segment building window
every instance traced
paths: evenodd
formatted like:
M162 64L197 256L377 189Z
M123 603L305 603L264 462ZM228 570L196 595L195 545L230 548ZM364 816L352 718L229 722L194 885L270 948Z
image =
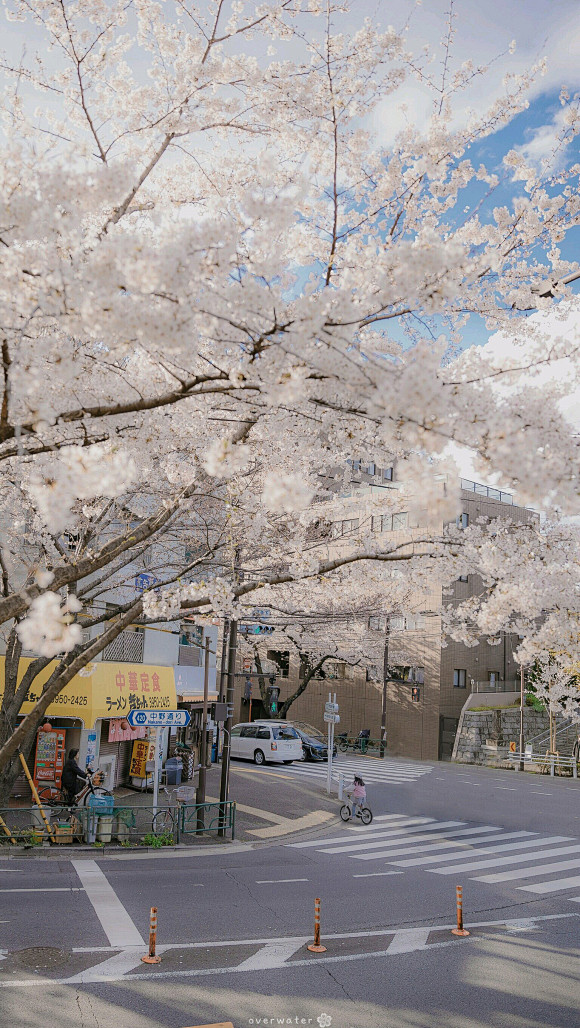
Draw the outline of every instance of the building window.
M288 678L289 674L289 658L290 656L289 651L267 650L267 659L275 664L282 678Z
M337 538L349 534L358 530L359 526L359 519L350 519L332 523L331 528L331 538Z
M491 671L487 673L490 685L497 688L498 685L501 679L500 673L497 671Z
M389 676L391 680L415 683L420 684L424 684L424 667L398 666L391 666L389 669Z
M389 620L389 626L391 631L409 631L424 630L426 626L426 619L424 614L414 614L409 616L397 615L392 615Z
M389 467L382 470L382 474L383 480L388 481L393 481L393 467Z
M421 691L419 687L415 686L411 688L411 698L413 702L420 702L420 693Z
M456 521L457 526L461 528L467 528L469 521L469 517L468 513L464 512L457 516Z
M387 618L383 615L375 615L369 617L368 622L368 626L370 630L377 631L385 631L387 624Z
M327 662L324 666L325 677L329 679L343 679L345 676L345 664L342 662Z
M466 689L466 669L454 669L453 676L453 682L454 688Z
M468 575L460 575L457 580L459 582L468 583L469 577Z
M400 530L409 527L409 516L408 512L402 512L397 514L380 516L373 517L371 521L371 530L376 533Z

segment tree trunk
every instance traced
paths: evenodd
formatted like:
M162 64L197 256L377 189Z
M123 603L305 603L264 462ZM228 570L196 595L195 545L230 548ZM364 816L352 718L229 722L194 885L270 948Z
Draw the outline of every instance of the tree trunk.
M309 669L293 694L284 701L280 706L279 715L280 719L286 719L288 711L297 698L303 694L312 678L320 671L327 660L332 659L333 655L328 654L323 657L313 666Z

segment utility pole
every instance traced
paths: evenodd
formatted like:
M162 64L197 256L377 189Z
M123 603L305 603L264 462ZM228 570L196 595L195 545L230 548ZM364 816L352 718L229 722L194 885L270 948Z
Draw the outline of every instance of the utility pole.
M204 682L204 688L202 718L201 731L200 766L198 784L196 795L196 804L200 805L205 803L206 795L206 776L207 754L207 717L209 682L209 672L210 638L206 634L205 643ZM198 829L204 827L204 821L203 810L198 811L197 824Z
M383 688L382 701L381 724L380 753L381 758L385 758L386 742L387 701L387 693L389 677L389 619L387 614L386 616L384 654L383 669Z
M228 716L224 726L224 739L222 751L222 760L220 790L220 825L217 836L225 837L225 819L226 815L225 804L228 800L229 782L230 747L230 735L233 723L234 686L237 643L237 621L233 618L230 623L229 635L227 685L226 702L228 706Z
M523 665L520 665L520 734L519 743L520 755L519 770L524 771L524 672Z
M224 616L223 625L223 632L220 663L220 673L219 684L218 701L223 703L225 701L226 683L226 671L227 649L230 623L228 618ZM220 734L219 723L217 727L216 746L216 760L219 760ZM216 654L216 674L217 672L217 652Z

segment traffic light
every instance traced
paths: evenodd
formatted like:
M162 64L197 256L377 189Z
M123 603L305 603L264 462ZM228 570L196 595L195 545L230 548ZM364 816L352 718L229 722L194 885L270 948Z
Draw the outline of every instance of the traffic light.
M276 680L276 676L273 674L269 676L268 697L268 702L271 714L276 715L278 711L278 704L280 688L275 685Z

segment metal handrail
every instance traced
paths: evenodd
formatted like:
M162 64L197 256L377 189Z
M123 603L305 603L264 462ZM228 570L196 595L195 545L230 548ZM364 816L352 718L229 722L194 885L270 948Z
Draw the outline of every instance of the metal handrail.
M545 742L550 740L550 730L548 729L527 741L528 743L537 746L542 744ZM568 730L574 723L571 717L565 719L563 723L556 727L555 738L563 732Z

